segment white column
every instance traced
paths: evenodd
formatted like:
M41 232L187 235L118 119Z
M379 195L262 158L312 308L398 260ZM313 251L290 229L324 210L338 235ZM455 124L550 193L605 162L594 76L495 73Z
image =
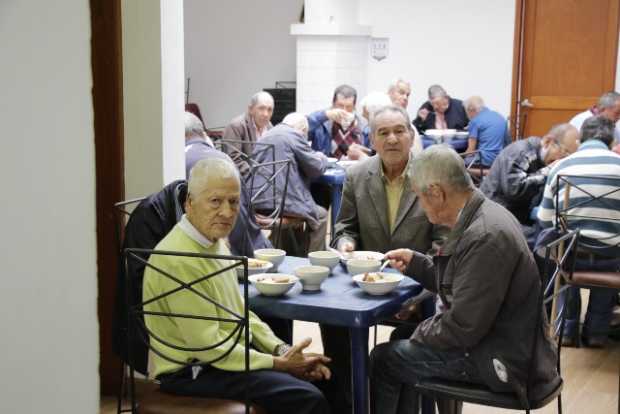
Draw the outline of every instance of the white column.
M305 24L291 24L291 34L297 36L297 111L307 113L329 106L334 88L345 83L357 89L359 99L365 95L367 88L367 67L371 27L358 24L358 0L305 0Z
M143 196L159 190L167 183L185 176L184 159L184 65L183 0L122 0L124 136L125 142L125 186L126 198Z

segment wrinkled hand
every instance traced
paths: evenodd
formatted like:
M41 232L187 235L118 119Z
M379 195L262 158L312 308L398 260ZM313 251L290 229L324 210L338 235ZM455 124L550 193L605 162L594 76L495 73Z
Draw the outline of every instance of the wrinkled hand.
M354 244L351 241L345 240L338 243L337 250L341 253L348 253L353 252L355 248Z
M348 112L342 109L337 108L333 108L326 111L326 115L328 119L336 123L340 124L345 123L349 119L350 115Z
M409 320L413 314L417 312L418 311L418 307L416 303L410 304L407 300L402 306L398 313L394 316L398 319L401 320Z
M387 252L385 255L385 258L390 260L390 266L395 269L403 273L409 264L412 259L413 255L413 251L409 249L398 249Z
M307 338L293 346L282 356L274 357L274 370L288 373L299 378L306 379L319 379L324 378L328 379L331 375L325 364L329 363L330 359L322 355L311 353L304 354L303 350L311 344L311 338Z
M347 153L347 156L349 160L358 160L362 159L367 158L369 153L370 153L370 149L366 147L356 143L354 143L349 146Z
M425 108L421 108L418 112L418 118L419 116L422 120L426 120L427 117L430 111L429 110Z

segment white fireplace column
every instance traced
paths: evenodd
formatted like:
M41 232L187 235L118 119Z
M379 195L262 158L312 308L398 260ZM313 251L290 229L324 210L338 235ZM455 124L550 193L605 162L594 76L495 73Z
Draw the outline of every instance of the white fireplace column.
M369 46L371 27L358 24L358 0L305 0L305 23L291 25L291 34L297 36L297 112L307 113L330 106L334 88L341 84L348 84L356 88L360 100L367 92L367 73Z

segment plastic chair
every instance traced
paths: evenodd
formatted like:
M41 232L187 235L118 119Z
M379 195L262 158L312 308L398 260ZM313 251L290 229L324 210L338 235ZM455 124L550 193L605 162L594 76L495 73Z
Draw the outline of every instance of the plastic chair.
M540 408L545 406L557 398L558 413L562 414L562 407L561 392L563 384L561 377L555 382L534 389L530 383L529 377L533 368L535 350L540 335L536 335L531 350L531 358L528 373L528 380L526 384L526 393L527 401L522 401L516 394L495 392L484 385L460 382L434 378L424 379L414 386L420 394L435 399L445 399L487 406L518 410L524 410L527 414L531 410ZM573 231L563 235L549 244L545 248L545 268L549 269L553 260L555 267L554 275L568 273L572 273L574 265L574 253L579 235L579 231ZM562 310L558 339L557 365L558 374L561 374L560 359L562 336L565 312ZM544 283L541 283L541 289L539 293L538 306L541 310L548 301L552 300L552 296L545 294L548 290ZM536 328L542 334L544 327L544 322L540 311Z

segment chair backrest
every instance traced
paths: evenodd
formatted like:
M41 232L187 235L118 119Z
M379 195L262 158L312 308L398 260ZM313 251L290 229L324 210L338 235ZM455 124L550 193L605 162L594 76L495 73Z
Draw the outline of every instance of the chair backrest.
M248 188L250 195L250 203L255 214L259 212L267 214L267 219L271 221L266 227L276 231L275 244L279 244L282 226L282 220L284 213L292 160L282 160L262 163L255 163L251 169L248 178Z
M603 256L616 257L620 254L620 177L603 175L568 175L558 174L555 183L555 227L562 230L581 229L579 250Z
M139 341L151 351L163 359L178 365L182 368L190 366L210 365L228 356L244 336L245 374L249 372L250 337L249 318L248 259L244 256L220 255L128 248L124 250L124 262L127 276L125 280L126 292L142 291L143 276L129 273L133 261L153 270L152 276L165 278L179 286L152 298L146 299L128 294L125 296L128 325L129 360L132 360L134 350L132 345ZM144 319L147 315L151 318L191 319L208 323L225 323L235 325L228 336L214 343L192 348L174 342L170 339L161 337L149 329ZM226 307L196 288L198 284L216 277L240 266L243 266L243 284L244 306L242 314ZM207 260L224 260L231 263L218 270L202 276L188 283L183 282L183 277L172 273L169 269L164 269L153 264L149 259L155 256L167 256L182 260L189 258ZM183 291L189 291L215 307L227 316L187 314L170 309L170 312L145 310L146 306L168 298ZM190 352L204 352L221 346L225 345L224 352L211 360L178 360L165 352L166 348ZM130 366L130 392L132 412L136 411L134 366ZM246 394L246 413L249 408L249 401ZM159 346L153 344L158 342Z
M229 155L234 160L239 159L247 163L251 169L255 165L259 163L255 160L263 154L267 154L267 159L271 161L275 161L275 145L268 143L226 139L221 139L214 143L217 149ZM250 146L252 150L249 155L242 151L242 145Z

